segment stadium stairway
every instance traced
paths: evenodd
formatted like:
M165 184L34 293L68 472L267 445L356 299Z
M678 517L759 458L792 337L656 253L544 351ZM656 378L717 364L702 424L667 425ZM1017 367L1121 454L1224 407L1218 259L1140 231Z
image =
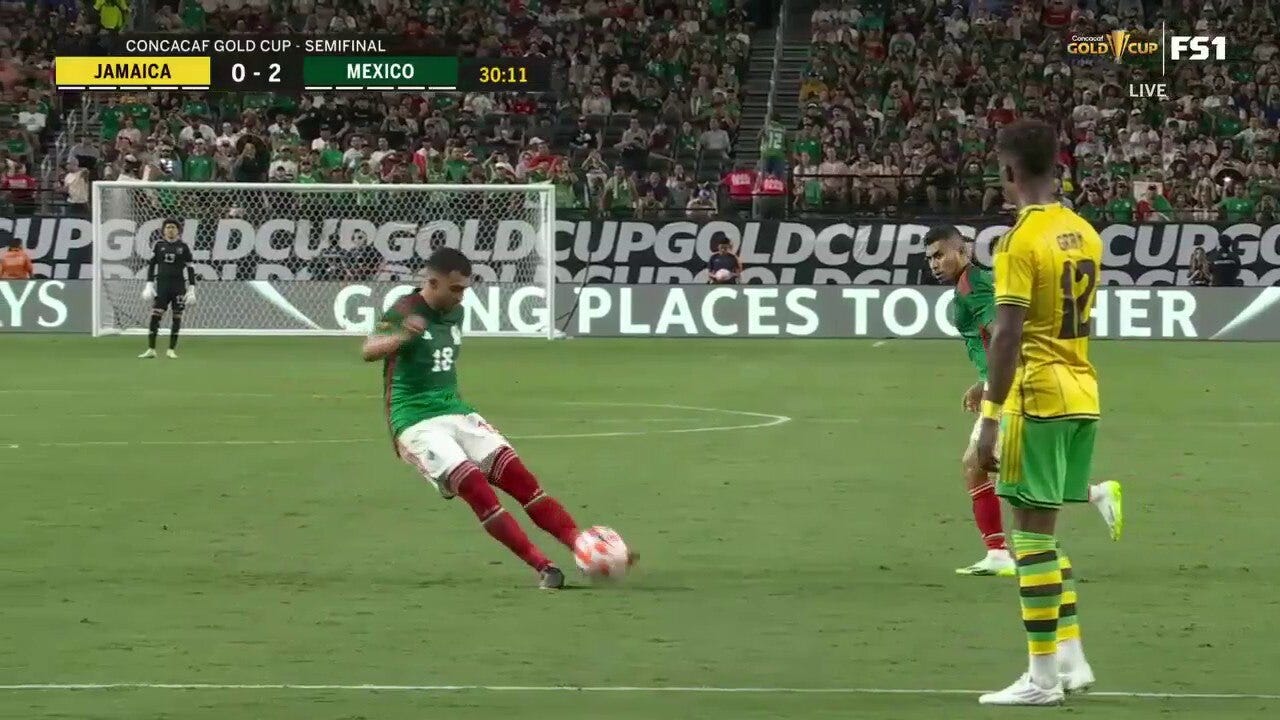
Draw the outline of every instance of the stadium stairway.
M787 4L787 14L784 20L783 43L778 62L777 85L773 89L775 119L789 129L798 127L801 111L798 100L803 71L809 59L811 35L811 15L816 4L815 0L791 0ZM771 28L758 32L752 43L748 86L751 96L744 100L742 116L734 150L734 157L739 162L756 163L759 158L760 133L766 121L767 104L777 39L775 29Z
M736 161L754 164L759 158L759 135L765 123L776 44L776 28L764 28L753 34L743 95L742 113L733 151Z

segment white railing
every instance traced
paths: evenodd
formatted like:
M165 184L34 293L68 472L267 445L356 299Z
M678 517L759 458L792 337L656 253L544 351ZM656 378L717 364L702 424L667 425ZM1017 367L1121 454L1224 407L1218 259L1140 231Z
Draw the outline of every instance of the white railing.
M770 84L766 108L765 125L766 129L773 116L778 77L783 47L784 47L786 13L787 0L780 0L775 37L775 47L770 78Z

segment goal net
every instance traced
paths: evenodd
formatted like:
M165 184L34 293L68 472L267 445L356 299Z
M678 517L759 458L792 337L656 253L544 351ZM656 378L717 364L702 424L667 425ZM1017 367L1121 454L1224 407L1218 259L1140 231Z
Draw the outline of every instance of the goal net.
M146 333L151 307L142 297L152 248L167 217L177 220L195 259L197 301L184 311L183 333L215 335L332 335L368 333L386 307L418 285L427 256L441 245L461 249L473 262L473 289L466 298L466 332L481 335L554 337L555 223L552 185L455 185L212 183L113 181L93 184L94 334Z

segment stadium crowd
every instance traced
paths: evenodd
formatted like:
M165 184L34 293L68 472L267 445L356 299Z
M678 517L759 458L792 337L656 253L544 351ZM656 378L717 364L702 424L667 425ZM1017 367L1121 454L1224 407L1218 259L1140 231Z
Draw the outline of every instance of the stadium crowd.
M1062 193L1081 213L1099 222L1171 219L1276 221L1280 186L1278 128L1280 124L1280 56L1277 52L1277 5L1233 0L1103 0L971 3L948 0L822 1L812 16L813 52L800 89L801 121L790 141L794 203L810 211L891 209L904 204L922 209L989 212L1003 205L992 143L998 128L1025 114L1047 118L1060 127ZM1225 35L1229 54L1225 62L1173 62L1162 78L1159 55L1078 57L1067 53L1068 34L1106 35L1119 28L1131 31L1135 40L1159 40L1162 22L1172 34ZM1163 83L1172 90L1168 99L1130 97L1130 84Z
M1003 205L992 147L997 129L1023 114L1046 116L1061 127L1063 197L1096 221L1273 219L1280 214L1280 67L1274 6L1237 0L1036 0L819 0L810 20L813 49L799 89L800 122L793 128L765 127L760 170L732 162L752 32L776 5L757 0L154 0L145 26L172 33L385 32L433 48L456 47L461 54L542 55L556 63L556 92L538 95L439 92L370 94L168 93L57 95L52 90L52 59L58 42L126 29L136 20L120 0L0 0L1 197L19 210L35 207L38 187L54 187L72 213L86 211L91 180L122 177L280 183L553 182L561 212L602 212L617 216L730 210L723 200L777 192L801 213L1001 212ZM1162 22L1173 33L1220 35L1229 38L1227 62L1175 62L1163 78L1157 56L1071 56L1066 49L1067 34L1104 34L1123 27L1139 38L1158 38ZM1169 99L1130 97L1129 86L1162 81L1175 91Z
M746 66L755 0L540 0L476 2L472 0L270 0L158 0L151 21L161 32L254 33L387 33L422 46L424 53L456 47L460 54L549 57L556 65L557 92L538 95L448 92L291 95L264 93L151 92L85 95L86 120L66 143L64 165L55 178L73 209L85 208L91 180L119 178L298 183L553 182L559 208L641 215L714 203L713 187L727 159L739 121L741 78ZM93 36L100 16L75 0L43 3L23 21L24 2L2 6L13 30L0 25L0 76L6 102L18 108L49 97L49 70L56 27L69 36ZM32 171L43 143L22 127L12 127L7 157ZM39 121L48 133L47 110Z

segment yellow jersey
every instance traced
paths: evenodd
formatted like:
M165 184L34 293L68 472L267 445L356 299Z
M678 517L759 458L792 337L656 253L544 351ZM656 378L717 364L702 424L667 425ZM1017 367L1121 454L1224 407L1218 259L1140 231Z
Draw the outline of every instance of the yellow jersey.
M1015 225L998 241L993 258L995 303L1026 307L1018 368L1003 411L1037 419L1096 418L1101 414L1096 372L1088 357L1090 319L1102 263L1102 240L1090 223L1058 203L1022 207Z

